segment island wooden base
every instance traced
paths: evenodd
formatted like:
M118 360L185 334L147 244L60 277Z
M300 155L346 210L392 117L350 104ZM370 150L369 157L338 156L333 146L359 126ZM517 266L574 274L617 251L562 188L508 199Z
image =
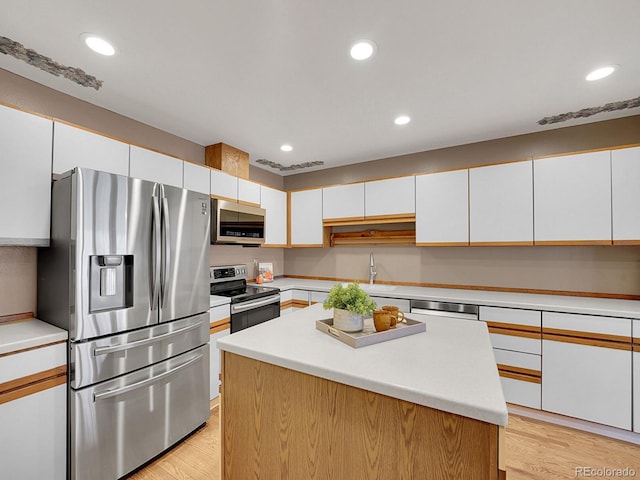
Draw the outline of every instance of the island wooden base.
M407 402L229 353L223 351L221 401L222 478L232 480L253 478L268 479L374 479L495 480L505 477L498 464L499 428L495 425Z

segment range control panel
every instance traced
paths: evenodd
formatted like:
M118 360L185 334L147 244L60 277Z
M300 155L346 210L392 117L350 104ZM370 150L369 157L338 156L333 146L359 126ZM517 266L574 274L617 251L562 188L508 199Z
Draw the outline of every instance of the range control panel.
M210 267L210 281L211 283L242 279L246 279L247 273L247 265L233 265L231 266L214 266Z

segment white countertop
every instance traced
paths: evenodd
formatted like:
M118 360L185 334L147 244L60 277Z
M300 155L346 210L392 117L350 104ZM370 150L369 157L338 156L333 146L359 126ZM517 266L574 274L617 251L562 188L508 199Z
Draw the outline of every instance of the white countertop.
M5 323L0 323L0 355L30 348L36 347L68 339L68 332L55 326L49 324L37 319L32 319Z
M507 425L508 414L486 325L482 322L421 315L408 315L413 318L427 321L427 332L355 349L315 329L315 320L332 318L332 310L324 310L319 303L310 307L238 332L217 341L217 346L222 350L301 372L403 400L499 425Z
M210 306L211 308L227 304L231 303L230 302L230 298L228 297L214 295L210 295Z
M500 292L487 291L420 287L396 285L375 285L371 291L368 284L360 283L361 287L370 295L379 297L432 300L467 304L539 310L640 319L640 301L608 299L586 297ZM282 277L269 284L284 290L296 289L322 291L328 291L337 283L342 282L332 281L313 280Z

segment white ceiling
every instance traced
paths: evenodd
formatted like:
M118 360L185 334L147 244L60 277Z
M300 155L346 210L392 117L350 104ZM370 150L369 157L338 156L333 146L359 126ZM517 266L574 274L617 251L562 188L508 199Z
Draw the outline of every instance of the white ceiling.
M0 33L65 65L77 67L105 82L99 92L49 74L7 55L0 55L0 67L79 98L204 145L224 142L249 152L252 164L262 157L285 165L322 160L325 168L517 134L551 129L640 113L639 108L541 127L535 122L544 117L640 96L640 0L491 0L481 1L427 0L225 0L126 0L1 0L0 5ZM98 33L115 43L118 55L104 58L88 50L79 37L84 32ZM362 37L376 41L378 53L366 62L356 62L347 55L351 44ZM585 82L587 72L608 63L622 66L613 76L599 82ZM400 112L412 117L411 124L399 128L392 121ZM280 152L279 145L289 142L295 149L289 153Z

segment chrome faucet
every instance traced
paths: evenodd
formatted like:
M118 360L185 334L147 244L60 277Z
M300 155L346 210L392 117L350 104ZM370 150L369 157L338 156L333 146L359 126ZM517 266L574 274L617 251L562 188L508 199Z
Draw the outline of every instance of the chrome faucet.
M376 270L374 256L372 252L370 254L369 279L369 284L373 286L375 276L377 275L377 271Z

